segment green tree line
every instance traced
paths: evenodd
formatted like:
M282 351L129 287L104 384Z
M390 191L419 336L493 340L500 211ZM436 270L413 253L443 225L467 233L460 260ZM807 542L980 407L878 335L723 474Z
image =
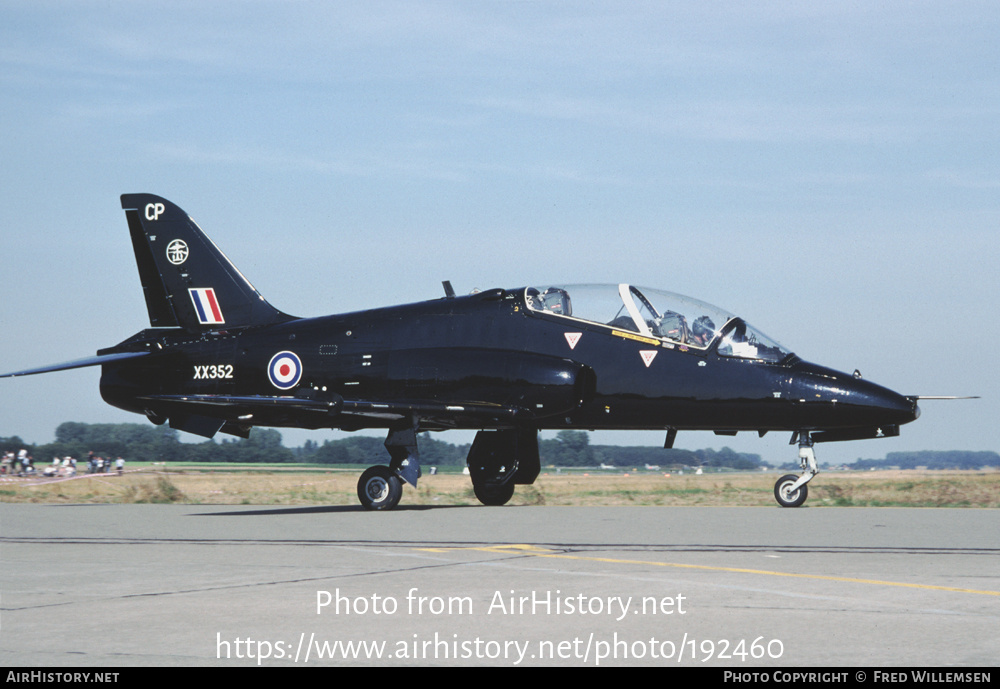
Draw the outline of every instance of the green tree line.
M858 469L889 468L911 469L922 468L938 470L947 469L960 469L973 470L985 467L1000 467L1000 454L990 451L922 451L918 452L889 452L883 460L869 459L859 459L851 466Z

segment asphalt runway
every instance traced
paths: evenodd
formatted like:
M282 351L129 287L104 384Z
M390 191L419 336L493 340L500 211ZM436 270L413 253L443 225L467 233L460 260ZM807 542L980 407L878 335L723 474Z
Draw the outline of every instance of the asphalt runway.
M8 667L190 665L373 665L604 666L669 665L753 668L807 666L995 666L1000 655L1000 510L948 509L609 507L402 507L390 513L368 513L353 507L280 507L0 504L0 663Z

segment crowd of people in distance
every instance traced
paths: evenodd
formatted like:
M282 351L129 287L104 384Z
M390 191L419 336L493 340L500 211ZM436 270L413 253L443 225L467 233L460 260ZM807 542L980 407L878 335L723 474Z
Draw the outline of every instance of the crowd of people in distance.
M13 451L5 453L0 461L0 475L16 475L21 477L38 475L33 458L26 449L22 449L15 454ZM119 475L123 474L125 461L120 455L117 459L104 458L90 451L86 463L86 473L90 474L109 473L115 472ZM77 459L69 455L63 458L54 457L51 463L42 470L41 475L48 477L71 477L77 475Z

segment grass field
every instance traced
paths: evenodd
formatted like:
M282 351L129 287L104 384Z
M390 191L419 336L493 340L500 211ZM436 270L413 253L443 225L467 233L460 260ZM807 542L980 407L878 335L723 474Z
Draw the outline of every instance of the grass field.
M245 505L357 505L356 484L361 468L322 468L172 467L166 472L162 466L131 470L123 476L104 474L50 482L10 479L0 483L0 502L59 503L159 503ZM726 473L671 475L649 472L572 471L544 470L533 486L518 486L510 505L579 505L776 506L772 489L778 473ZM809 486L808 506L981 507L1000 508L1000 472L879 471L821 473ZM452 472L421 477L418 490L405 486L401 505L477 505L469 477Z

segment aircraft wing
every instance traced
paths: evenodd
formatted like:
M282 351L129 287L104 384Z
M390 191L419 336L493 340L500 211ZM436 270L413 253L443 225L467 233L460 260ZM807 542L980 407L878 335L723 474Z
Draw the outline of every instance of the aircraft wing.
M121 352L94 356L42 367L18 371L10 373L0 374L0 378L23 376L99 365L122 360L146 356L151 353L147 351L140 352Z

